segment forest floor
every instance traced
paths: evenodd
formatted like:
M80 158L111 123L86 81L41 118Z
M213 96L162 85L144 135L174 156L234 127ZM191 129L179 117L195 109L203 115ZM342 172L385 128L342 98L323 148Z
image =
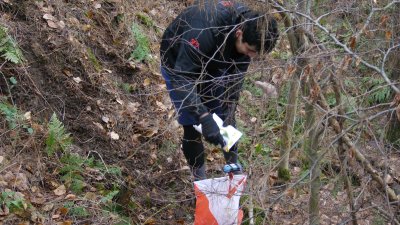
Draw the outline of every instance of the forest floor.
M17 107L19 116L15 126L12 130L6 117L0 115L0 224L176 224L189 224L193 222L194 208L194 196L190 173L179 147L179 141L182 131L174 119L174 112L165 89L165 85L159 71L158 45L163 29L184 7L183 1L126 1L122 0L90 1L34 1L9 0L0 2L0 22L17 41L26 60L19 66L6 62L0 65L0 98ZM291 162L294 172L292 179L301 184L292 189L285 189L274 183L277 174L269 168L254 169L249 179L255 189L268 190L254 195L253 199L268 199L269 205L256 205L255 214L262 215L256 224L307 224L308 180L300 181L303 171L295 155ZM346 192L341 185L333 163L326 167L324 179L330 172L338 179L335 183L323 182L321 193L321 224L339 224L350 218ZM382 217L378 210L385 201L379 187L367 176L359 174L353 191L361 198L359 207L365 210L358 212L359 224L386 224L387 218ZM72 145L68 149L50 154L46 153L46 139L49 134L48 124L54 112L72 138ZM128 59L137 43L130 32L133 20L150 39L150 58L143 63ZM208 155L209 173L216 177L221 176L222 156L219 151L210 149ZM252 119L245 106L240 106L238 115L243 124ZM400 171L397 155L385 162L393 166L392 171ZM143 14L151 18L150 24L146 24ZM246 127L251 131L251 123ZM271 154L271 160L277 159ZM246 214L245 223L249 222Z

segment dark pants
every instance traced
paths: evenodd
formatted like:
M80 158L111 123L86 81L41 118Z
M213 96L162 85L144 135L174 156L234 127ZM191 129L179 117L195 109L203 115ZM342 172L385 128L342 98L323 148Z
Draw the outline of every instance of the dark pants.
M204 148L202 141L201 134L192 127L194 126L183 126L184 129L184 133L182 141L182 150L188 163L191 168L199 168L204 165L205 161ZM234 145L228 153L223 151L226 163L237 163L238 156L237 155L237 145Z

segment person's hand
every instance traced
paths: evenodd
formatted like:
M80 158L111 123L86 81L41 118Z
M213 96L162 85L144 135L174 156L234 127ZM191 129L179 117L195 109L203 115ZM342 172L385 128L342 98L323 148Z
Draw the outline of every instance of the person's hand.
M220 130L218 126L214 120L211 114L207 113L206 115L202 115L199 120L202 126L202 133L206 141L210 143L216 145L220 145L222 149L225 145L224 139L220 133Z

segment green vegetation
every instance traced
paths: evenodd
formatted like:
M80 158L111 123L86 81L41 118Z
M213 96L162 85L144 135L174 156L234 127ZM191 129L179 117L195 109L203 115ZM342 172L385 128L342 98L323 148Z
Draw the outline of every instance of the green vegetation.
M96 71L99 72L102 70L102 67L100 63L93 52L92 49L88 48L87 51L88 57L89 59L93 65Z
M53 113L53 114L48 125L48 135L46 139L46 151L49 156L52 156L56 151L60 149L64 151L72 144L72 138L71 138L69 133L66 133L64 126L58 119L55 113Z
M0 53L3 58L13 63L18 64L24 61L24 59L23 55L16 42L12 37L8 35L7 28L4 27L0 25Z
M390 86L386 85L386 83L382 78L364 77L362 81L365 87L371 90L371 93L367 95L367 103L370 105L388 102L390 97L392 93Z
M81 166L85 163L85 159L76 154L66 153L60 160L63 165L59 172L61 176L62 174L61 180L75 193L80 194L85 186L84 179L82 175L84 171L83 167Z
M143 24L147 27L151 28L155 26L154 23L154 22L149 16L144 13L143 13L140 12L136 14L136 16L140 21Z
M130 93L131 93L136 90L136 86L135 84L125 83L121 83L117 84L119 87L120 88L125 92L129 94Z
M31 207L31 205L26 203L25 199L20 195L19 196L16 192L10 191L2 191L0 195L0 206L4 205L5 206L8 208L11 213L21 211L23 211L29 207Z
M149 41L147 37L142 30L138 24L133 23L131 29L132 35L136 42L136 47L131 54L129 60L135 59L133 60L139 61L148 60L150 55L150 45Z
M0 99L0 113L4 115L10 129L14 129L16 128L18 123L22 118L18 111L18 109L14 106L8 103L4 100Z
M72 216L79 217L86 217L90 215L89 213L84 207L80 206L75 206L75 203L71 201L69 201L64 204L64 207L68 209L68 214Z
M117 177L123 176L120 168L111 166L107 167L102 163L100 161L96 160L92 157L87 159L83 158L77 154L72 153L68 152L62 156L60 160L63 166L60 168L59 173L62 176L61 179L74 193L78 194L82 193L85 186L86 186L84 176L85 172L85 168L92 168L94 169L103 176L109 175Z
M29 134L33 134L33 129L24 121L24 117L19 111L16 106L14 106L10 104L3 99L0 98L0 114L4 115L6 120L8 124L9 129L15 129L19 126L20 126L26 130Z
M289 181L291 177L290 172L289 170L283 168L279 168L278 171L278 177L283 180L285 181Z

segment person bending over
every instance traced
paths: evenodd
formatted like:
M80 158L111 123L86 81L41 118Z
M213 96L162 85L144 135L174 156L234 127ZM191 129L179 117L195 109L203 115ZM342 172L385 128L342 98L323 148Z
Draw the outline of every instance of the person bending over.
M214 112L224 121L224 125L230 125L235 126L235 112L245 73L248 68L251 59L259 54L263 45L265 53L270 52L274 47L279 35L276 21L272 18L252 10L242 4L231 1L202 0L196 2L180 13L166 29L162 37L160 50L161 62L161 73L165 80L169 94L177 112L178 120L184 131L182 142L182 149L185 157L190 167L195 180L206 179L204 151L201 134L194 129L193 125L202 124L202 134L209 143L223 147L225 144L218 126L211 116ZM228 152L224 152L224 157L227 163L237 163L237 144ZM262 43L262 30L265 30L264 43Z

